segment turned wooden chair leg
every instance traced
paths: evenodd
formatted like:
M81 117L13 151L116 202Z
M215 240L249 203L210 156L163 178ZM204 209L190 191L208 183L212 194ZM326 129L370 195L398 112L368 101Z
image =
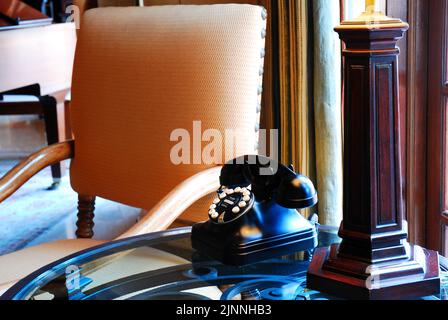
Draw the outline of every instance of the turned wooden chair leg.
M93 230L94 222L95 196L91 196L79 195L78 198L78 220L76 224L77 228L76 234L77 238L92 238L94 234Z

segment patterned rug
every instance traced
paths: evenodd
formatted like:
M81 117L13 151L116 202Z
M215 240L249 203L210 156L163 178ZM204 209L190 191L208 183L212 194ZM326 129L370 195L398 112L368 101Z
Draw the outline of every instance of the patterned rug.
M12 196L0 204L0 255L15 251L26 247L54 240L74 238L76 216L77 194L71 189L68 174L63 177L59 188L53 191L47 190L52 181L50 169L48 168L38 174L29 181ZM140 210L99 198L96 203L95 218L95 238L100 239L111 240L126 230L139 219ZM4 175L18 161L0 160L0 176Z

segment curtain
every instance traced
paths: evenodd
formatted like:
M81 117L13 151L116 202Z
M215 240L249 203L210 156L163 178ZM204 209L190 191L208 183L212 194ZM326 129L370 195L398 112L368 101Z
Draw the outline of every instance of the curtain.
M333 30L335 26L339 24L340 14L338 1L313 0L314 48L314 99L316 146L316 162L317 182L321 197L319 204L319 211L324 224L339 225L342 215L342 150L341 125L342 121L341 108L341 54L340 41L337 34Z
M339 22L340 15L339 1L317 0L286 0L273 2L277 4L278 40L278 58L279 104L281 161L286 164L293 164L296 170L310 177L317 187L319 196L318 211L320 223L338 226L342 217L342 183L341 92L341 62L340 41L333 29ZM315 213L316 209L310 209L305 214Z
M281 162L288 165L292 164L297 171L308 176L315 182L315 178L313 109L310 103L310 91L313 87L308 85L311 79L309 65L312 60L308 51L308 22L308 1L287 0L278 2L278 28L279 104ZM310 211L304 210L305 215L309 215Z

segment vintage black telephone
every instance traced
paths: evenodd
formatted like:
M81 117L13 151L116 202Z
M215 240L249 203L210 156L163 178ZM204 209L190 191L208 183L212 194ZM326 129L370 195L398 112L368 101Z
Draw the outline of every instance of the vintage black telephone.
M192 246L201 253L224 263L234 265L244 265L304 250L313 249L317 244L317 234L315 226L295 210L314 206L317 202L317 193L312 183L307 177L295 173L292 167L287 167L269 158L262 156L243 156L229 162L221 169L220 180L221 186L217 192L217 196L210 207L209 220L194 225L192 231Z

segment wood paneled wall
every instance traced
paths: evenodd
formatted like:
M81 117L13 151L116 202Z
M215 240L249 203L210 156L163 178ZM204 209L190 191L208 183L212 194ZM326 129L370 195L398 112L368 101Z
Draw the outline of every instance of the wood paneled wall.
M427 93L428 77L427 71L428 59L428 23L429 5L427 0L388 0L386 4L387 15L398 18L408 22L410 27L406 35L398 44L400 48L399 64L400 98L401 146L402 175L404 183L403 194L405 201L404 211L409 225L409 237L411 242L421 245L426 245L426 141L427 129L426 122L428 99Z

